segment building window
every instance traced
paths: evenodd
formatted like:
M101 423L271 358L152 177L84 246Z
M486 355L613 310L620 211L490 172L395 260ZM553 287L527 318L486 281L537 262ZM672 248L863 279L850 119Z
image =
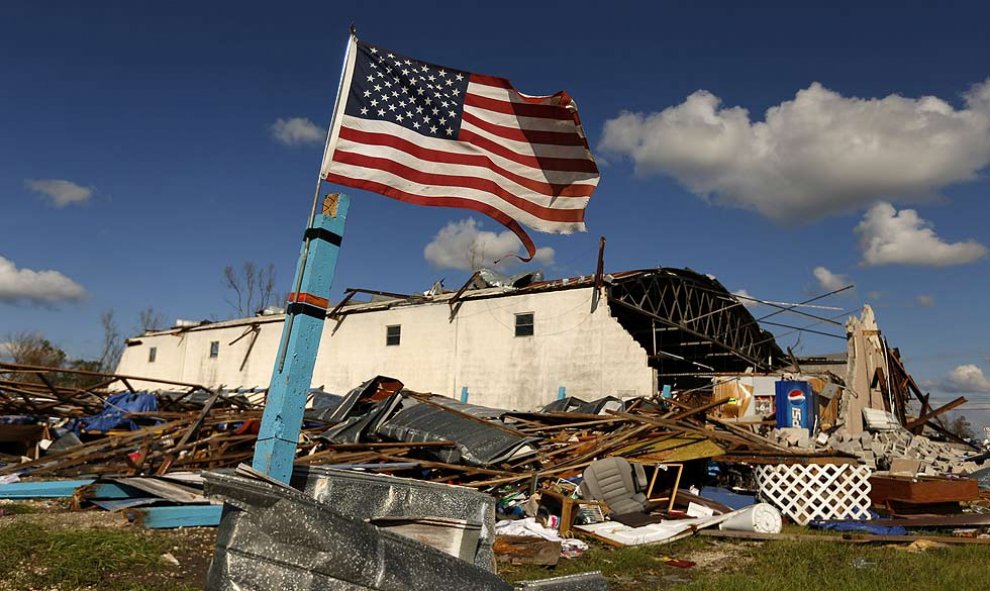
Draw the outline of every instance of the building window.
M515 336L519 337L524 336L534 336L534 313L522 313L515 315Z
M401 332L401 325L391 325L386 327L386 346L397 346L400 344Z
M149 363L153 363L156 361L157 351L157 347L150 347L149 349L148 360Z
M218 358L219 348L220 344L219 341L210 341L210 352L209 354L210 358Z

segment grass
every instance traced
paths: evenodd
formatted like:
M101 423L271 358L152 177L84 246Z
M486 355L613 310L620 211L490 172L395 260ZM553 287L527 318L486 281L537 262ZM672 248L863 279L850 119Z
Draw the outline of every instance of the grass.
M160 556L170 548L168 538L153 537L131 529L81 528L45 528L33 522L20 520L0 527L0 589L52 588L61 589L99 588L108 591L192 591L192 587L161 576L168 568Z
M906 552L903 547L854 545L823 541L786 541L759 543L732 543L701 538L693 538L670 545L611 549L595 547L579 559L562 562L552 571L534 567L510 567L502 571L511 582L600 569L609 580L611 589L624 590L676 589L686 591L804 591L808 589L841 589L845 591L903 591L907 589L961 591L981 591L988 588L987 564L990 560L990 546L962 545L916 553ZM685 570L664 566L658 557L667 555L699 562L699 566ZM706 565L706 556L716 558Z
M42 513L41 509L34 505L23 503L5 503L0 505L0 509L4 515L18 515Z

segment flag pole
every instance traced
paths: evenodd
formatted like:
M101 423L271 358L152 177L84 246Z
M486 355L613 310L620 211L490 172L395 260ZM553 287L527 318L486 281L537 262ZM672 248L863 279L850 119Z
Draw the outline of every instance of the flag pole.
M323 166L321 162L311 211L304 235L292 291L289 295L278 355L273 370L252 463L254 469L282 482L289 483L297 448L297 444L329 303L329 299L350 200L346 195L335 193L327 195L320 206L320 191L323 180ZM352 25L324 154L324 162L332 155L347 100L346 91L349 87L355 58L356 36Z
M340 126L339 119L342 115L346 104L346 95L344 95L345 79L349 86L354 56L353 50L357 40L355 24L351 23L349 38L344 55L337 93L325 143L324 158L318 173L310 215L308 219L307 228L312 227L317 212L319 197L323 181L323 168L328 154L332 155L332 150L335 146ZM286 349L286 343L291 333L293 325L293 316L288 315L280 344L277 364L279 372L284 368ZM301 269L305 266L309 253L310 242L309 238L305 237L297 269ZM298 272L293 289L290 293L289 298L299 293L303 279L303 274Z

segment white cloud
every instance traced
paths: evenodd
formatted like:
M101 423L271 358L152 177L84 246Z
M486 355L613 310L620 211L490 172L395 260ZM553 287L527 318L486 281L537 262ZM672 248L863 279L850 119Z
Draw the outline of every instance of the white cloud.
M990 380L984 374L981 368L973 364L966 364L955 367L939 384L941 389L947 392L962 393L990 393Z
M746 289L738 289L740 290L733 291L732 294L739 297L739 301L744 307L749 308L754 308L760 306L759 302L746 298L750 298L754 297L750 295Z
M82 186L68 180L52 179L29 179L24 181L25 187L44 196L56 207L61 208L68 205L85 203L90 199L93 193L93 188Z
M282 144L290 146L305 144L316 143L325 140L326 132L307 118L294 117L288 119L278 118L270 128L271 133L273 138Z
M740 107L722 107L719 97L705 91L697 91L680 104L652 113L625 112L606 122L600 148L633 158L638 175L669 175L702 198L714 197L716 202L751 209L776 220L813 219L866 206L880 199L928 199L947 185L973 179L990 161L990 78L964 94L965 107L957 110L940 98L928 96L915 99L892 95L881 99L845 97L816 83L798 92L793 99L767 109L763 121L751 121L748 111Z
M905 209L898 211L889 203L881 202L869 209L854 231L860 235L860 245L863 255L863 265L902 264L944 266L970 263L987 255L987 248L973 240L951 243L947 243L937 236L931 223L919 217L915 210Z
M813 274L818 281L821 289L829 292L838 290L851 284L849 277L845 275L833 273L828 269L823 266L814 267Z
M523 246L514 233L508 230L498 233L479 229L481 225L472 218L450 222L438 232L424 250L424 258L435 267L471 271L483 267L507 268L519 263L518 259L506 256L512 254L523 255ZM545 265L553 265L555 251L548 246L537 249L533 262ZM501 261L495 266L495 260Z
M0 303L9 303L28 302L42 304L53 304L64 301L76 301L84 299L87 294L85 289L76 282L59 272L51 270L36 271L29 269L18 269L13 261L0 256Z
M930 307L934 306L935 301L933 296L924 294L918 295L915 299L916 304L922 307Z

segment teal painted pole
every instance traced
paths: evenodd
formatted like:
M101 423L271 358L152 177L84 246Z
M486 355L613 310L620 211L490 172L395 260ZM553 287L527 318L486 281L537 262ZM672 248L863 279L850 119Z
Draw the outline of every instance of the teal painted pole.
M321 211L314 210L309 226L306 231L294 282L296 291L289 295L282 337L273 372L252 465L255 469L287 484L291 476L306 401L310 387L328 305L329 297L349 205L349 198L342 194L331 194L325 198Z
M559 386L557 399L560 400L565 398L566 396L566 387L564 386Z
M469 391L467 386L462 386L460 398L461 403L468 403Z

